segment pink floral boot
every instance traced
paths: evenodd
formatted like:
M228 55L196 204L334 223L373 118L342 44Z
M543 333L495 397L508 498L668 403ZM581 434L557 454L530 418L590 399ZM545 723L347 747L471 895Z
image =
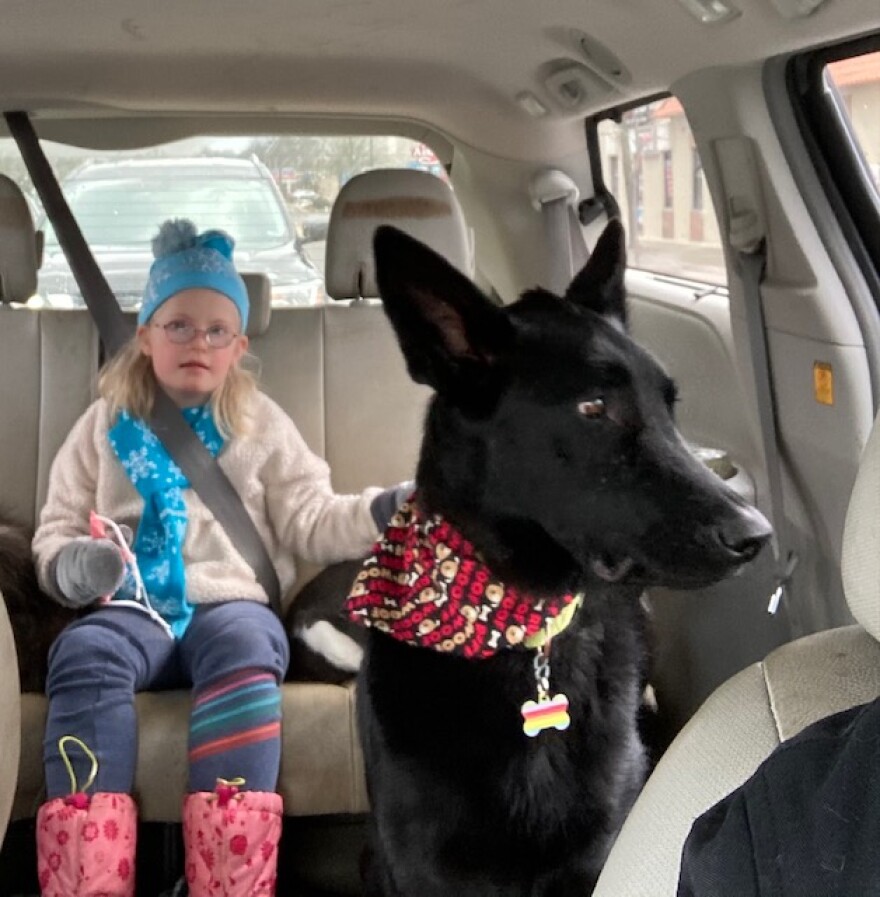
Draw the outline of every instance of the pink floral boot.
M66 797L53 799L40 807L37 818L37 855L39 884L44 897L134 897L135 855L137 827L136 806L128 794L100 792L90 796L80 792Z
M282 803L280 795L268 792L238 791L243 780L228 782L220 779L214 792L199 792L187 795L183 805L183 828L185 851L186 876L190 897L275 897L278 846L282 827Z

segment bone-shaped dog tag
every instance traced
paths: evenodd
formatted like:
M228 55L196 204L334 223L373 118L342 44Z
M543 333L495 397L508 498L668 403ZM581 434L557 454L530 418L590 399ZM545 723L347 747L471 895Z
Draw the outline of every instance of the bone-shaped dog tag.
M537 701L529 700L522 705L521 711L523 718L523 731L528 737L533 737L545 729L554 728L560 731L567 729L570 724L570 717L568 712L569 702L567 697L563 694L558 694L551 697Z

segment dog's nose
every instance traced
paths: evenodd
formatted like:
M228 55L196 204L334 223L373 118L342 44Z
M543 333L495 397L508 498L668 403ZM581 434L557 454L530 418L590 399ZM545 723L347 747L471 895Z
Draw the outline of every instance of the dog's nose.
M747 505L739 509L737 514L717 527L714 534L717 540L732 557L742 563L752 560L772 535L772 527L763 514L755 508Z

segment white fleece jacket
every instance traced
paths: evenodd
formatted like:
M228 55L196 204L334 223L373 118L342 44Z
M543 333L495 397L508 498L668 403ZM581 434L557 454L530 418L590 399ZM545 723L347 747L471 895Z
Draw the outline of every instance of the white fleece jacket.
M360 495L336 495L331 488L329 465L311 452L290 417L264 393L257 392L249 410L248 434L227 441L217 460L243 500L275 564L283 593L295 582L294 556L320 564L366 555L378 535L369 504L382 489L370 487ZM99 398L77 421L58 453L51 468L48 494L32 544L41 588L64 604L52 572L54 557L73 538L88 536L90 509L130 527L136 532L144 501L126 475L109 442L110 417L107 403ZM194 604L247 598L265 603L269 600L251 568L193 490L185 489L188 523L183 549L188 600Z

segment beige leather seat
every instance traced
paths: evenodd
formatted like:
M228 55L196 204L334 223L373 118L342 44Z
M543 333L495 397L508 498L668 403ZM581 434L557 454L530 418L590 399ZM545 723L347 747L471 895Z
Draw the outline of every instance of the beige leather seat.
M878 417L865 450L850 501L845 527L842 564L845 593L851 612L859 624L821 632L787 644L727 681L711 695L674 741L651 776L619 836L594 893L594 897L675 897L682 846L695 818L747 779L776 746L818 719L880 696L880 460L880 421Z

